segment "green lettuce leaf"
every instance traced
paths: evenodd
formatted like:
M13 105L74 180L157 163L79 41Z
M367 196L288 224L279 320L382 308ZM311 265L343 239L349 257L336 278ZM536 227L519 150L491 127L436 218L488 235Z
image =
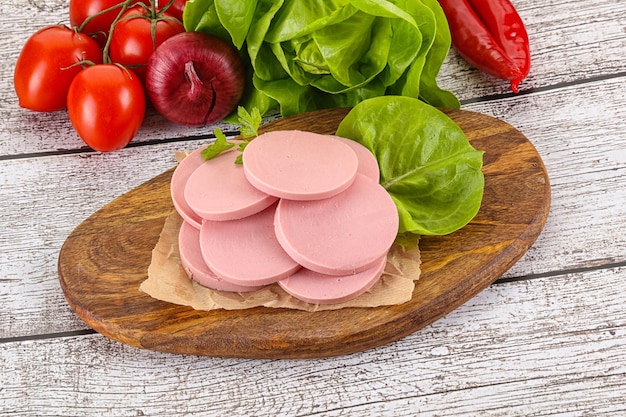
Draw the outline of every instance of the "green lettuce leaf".
M324 108L352 106L365 99L383 95L402 95L417 98L437 106L459 108L459 102L453 94L438 87L436 77L450 47L450 36L447 22L437 0L188 0L183 17L186 30L209 33L230 41L241 53L248 68L246 89L241 105L249 110L256 106L263 114L277 106L283 116Z
M257 5L257 0L215 0L215 9L220 21L231 36L234 45L238 50L242 47L253 19Z
M448 24L442 9L437 0L420 0L431 9L435 16L435 37L433 41L433 45L427 50L423 70L423 75L420 80L420 87L419 98L433 106L447 108L459 108L460 104L457 97L450 92L439 88L436 82L436 78L447 55L449 46L451 43L451 37Z
M356 141L367 147L378 159L381 175L381 184L389 193L397 206L400 219L399 233L408 232L421 235L441 235L450 233L466 225L478 212L482 199L484 187L484 177L482 171L482 152L474 149L459 126L445 114L432 106L414 98L399 96L385 96L370 99L357 104L340 123L336 134Z
M225 27L221 23L220 18L217 12L214 0L189 0L185 5L183 12L183 23L186 31L198 31L208 33L218 37L227 42L231 42L230 35Z

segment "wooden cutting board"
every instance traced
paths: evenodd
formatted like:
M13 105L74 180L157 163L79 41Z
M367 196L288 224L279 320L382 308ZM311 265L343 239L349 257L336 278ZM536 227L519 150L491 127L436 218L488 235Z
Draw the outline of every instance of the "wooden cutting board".
M200 355L255 358L303 358L333 356L365 350L394 341L414 332L452 311L496 280L526 252L541 232L548 215L550 203L550 186L546 170L539 154L525 136L507 123L483 114L451 109L448 114L460 125L475 148L484 150L485 193L480 211L469 225L447 236L421 238L422 273L410 301L401 305L366 309L356 308L318 312L266 308L262 307L236 311L199 311L153 299L137 289L146 278L152 250L157 242L166 217L173 211L169 190L172 168L111 202L80 224L69 236L61 249L58 266L61 286L69 304L88 325L105 336L132 346L167 352ZM348 109L331 109L290 117L264 126L261 130L297 129L333 134Z

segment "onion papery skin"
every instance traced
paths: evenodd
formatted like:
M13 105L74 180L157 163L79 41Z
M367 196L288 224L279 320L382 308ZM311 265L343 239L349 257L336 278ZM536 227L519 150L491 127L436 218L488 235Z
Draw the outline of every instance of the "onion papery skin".
M243 94L245 85L245 72L243 63L234 47L214 36L198 32L184 32L169 38L158 47L148 61L146 80L147 93L155 109L168 120L178 124L192 126L202 126L222 120L236 108Z

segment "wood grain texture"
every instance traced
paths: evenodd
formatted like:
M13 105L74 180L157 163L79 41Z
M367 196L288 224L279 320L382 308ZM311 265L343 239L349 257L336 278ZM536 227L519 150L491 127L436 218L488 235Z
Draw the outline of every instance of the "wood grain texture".
M569 82L578 82L596 77L626 72L626 62L618 51L623 50L626 37L623 27L626 20L626 8L622 2L611 0L596 0L574 5L561 1L533 0L518 0L514 2L526 24L531 40L533 62L530 74L520 87L524 93ZM19 155L70 149L88 151L71 127L66 112L36 113L19 108L12 84L12 75L15 62L26 39L38 29L46 25L67 22L69 0L1 0L0 13L4 22L0 29L0 74L0 133L0 155ZM469 66L452 50L441 70L439 81L442 87L452 91L464 100L509 94L508 83L483 74ZM185 128L166 122L150 109L144 124L133 143L142 143L167 140L171 138L211 134L212 128ZM233 125L219 124L226 131L233 131Z
M59 271L61 286L69 303L86 323L104 335L134 346L177 353L258 358L316 357L338 355L364 350L399 339L421 328L454 309L493 282L524 254L540 233L546 220L550 204L550 184L542 161L535 149L522 134L507 123L476 113L452 110L448 113L462 128L476 149L484 150L485 193L480 211L469 225L449 236L425 237L420 241L423 275L417 283L412 300L402 305L368 309L347 309L310 313L291 310L260 308L236 311L198 311L157 301L138 291L138 286L145 278L151 255L166 217L172 210L169 193L170 170L108 204L80 225L66 240L59 257ZM264 126L263 130L304 129L326 134L334 133L348 109L333 109L286 118Z
M622 267L492 285L454 311L427 327L394 343L351 355L331 358L291 360L249 360L176 355L133 348L97 335L15 342L0 350L0 387L0 416L34 417L59 415L102 416L249 416L264 417L347 416L547 416L619 416L625 414L626 368L622 360L626 343L626 306L621 295L626 269Z
M172 151L193 148L199 141L191 139L212 130L173 127L151 112L134 143L139 145L110 156L88 152L72 130L65 112L35 114L19 108L12 87L12 69L26 37L42 26L66 21L69 0L0 0L0 261L0 416L252 416L264 417L345 416L612 416L626 415L625 334L626 235L620 226L626 223L626 139L622 125L626 115L626 96L622 93L626 74L626 2L611 0L512 0L528 28L534 65L518 96L508 94L508 85L472 69L451 50L439 78L442 86L455 92L465 102L463 108L498 117L520 130L536 146L550 175L553 202L546 226L534 245L501 279L440 320L398 341L368 351L332 358L291 361L227 359L177 355L133 348L98 335L69 336L64 333L87 328L64 300L57 274L58 251L72 229L101 206L174 165Z
M566 91L552 90L519 97L472 104L468 109L497 115L522 131L537 148L549 173L552 190L551 212L541 235L523 258L503 275L507 278L531 277L535 275L557 274L562 270L598 267L626 262L626 235L615 225L626 223L626 212L623 208L626 200L626 157L623 132L615 127L615 118L626 118L626 106L620 89L623 81L618 78L572 87ZM112 154L73 154L0 161L0 211L4 228L0 228L0 263L2 271L0 290L0 339L83 329L85 325L70 309L59 287L56 266L61 245L76 226L108 202L173 166L175 162L173 151L193 148L208 142L192 140L131 148Z

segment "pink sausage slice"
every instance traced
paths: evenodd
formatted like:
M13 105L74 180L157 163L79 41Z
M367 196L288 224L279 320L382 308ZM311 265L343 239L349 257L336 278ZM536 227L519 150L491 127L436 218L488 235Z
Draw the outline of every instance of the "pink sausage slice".
M292 275L278 282L279 286L284 289L287 293L305 302L317 304L330 304L348 301L357 297L369 290L378 280L381 276L384 270L386 263L386 256L382 256L374 266L357 274L344 276L333 276L319 273L303 268Z
M297 200L309 200L327 198L342 192L353 183L358 167L358 159L354 151L347 145L330 136L300 131L289 130L268 132L257 137L248 144L243 153L243 164L246 177L253 186L269 194L282 198Z
M272 206L254 215L237 220L216 222L205 220L202 225L200 232L200 246L204 261L217 276L234 284L247 286L264 285L276 282L292 274L301 267L282 249L275 236L273 223L276 205Z
M185 157L178 165L174 171L171 179L170 186L172 200L175 208L182 218L198 229L200 228L202 219L190 208L185 199L184 195L184 191L187 180L195 170L205 162L204 158L200 155L203 148L199 148Z
M377 182L380 182L380 172L377 160L370 150L358 142L356 141L338 136L332 136L335 138L350 146L356 154L358 159L358 167L357 172L370 178Z
M373 266L388 251L396 237L399 223L398 214L395 204L384 188L376 182L359 173L352 186L342 193L334 197L322 200L308 201L280 200L275 217L275 233L284 250L294 259L304 267L320 273L332 275L347 275L363 271Z
M263 288L263 286L244 286L236 285L218 278L209 268L204 261L200 249L200 231L192 225L185 221L181 226L179 233L179 251L182 265L185 271L190 278L205 287L217 290L236 292L245 292L254 291Z
M234 164L239 152L227 152L213 159L207 161L195 170L188 178L184 191L184 198L191 209L204 219L216 221L236 220L260 212L275 202L277 198L261 191L254 187L246 180L243 168L240 164Z

